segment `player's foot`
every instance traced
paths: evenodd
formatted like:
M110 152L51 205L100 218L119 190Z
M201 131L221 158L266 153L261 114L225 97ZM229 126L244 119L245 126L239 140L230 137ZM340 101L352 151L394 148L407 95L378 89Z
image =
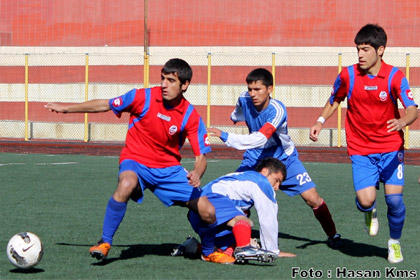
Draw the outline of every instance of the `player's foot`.
M329 247L333 249L337 249L343 247L344 245L344 243L342 239L340 234L337 233L333 236L328 237L327 243Z
M227 255L221 252L216 251L211 254L207 256L201 255L202 260L209 262L224 264L234 264L236 260L235 259L234 257L230 256Z
M379 223L377 217L377 212L376 208L375 208L368 212L365 212L365 229L370 236L376 236L378 232L379 228Z
M200 257L198 253L202 250L200 249L201 245L196 238L189 236L184 242L176 247L171 254L173 256L182 256L190 258Z
M269 263L273 262L277 259L278 255L274 253L263 249L250 246L246 246L244 247L237 247L235 250L234 255L236 259L236 261L242 263L249 260L254 260L260 262Z
M398 263L402 262L404 258L403 257L400 242L397 240L389 240L388 243L388 261L391 263Z
M92 257L97 258L95 259L101 260L106 258L111 248L111 246L109 243L105 242L104 243L102 239L97 243L97 245L91 247L89 251Z

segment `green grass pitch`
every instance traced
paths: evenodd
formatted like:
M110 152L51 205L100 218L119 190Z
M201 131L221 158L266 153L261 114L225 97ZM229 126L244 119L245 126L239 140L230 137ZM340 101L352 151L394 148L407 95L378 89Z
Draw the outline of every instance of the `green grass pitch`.
M404 197L407 211L402 240L404 262L394 266L386 261L388 232L383 189L378 191L378 213L380 228L378 236L370 238L363 230L363 216L355 207L350 164L304 163L310 175L318 186L317 190L327 203L346 246L339 250L331 250L325 243L326 237L310 209L299 196L291 198L280 192L277 196L279 207L279 249L297 254L297 258L282 258L271 264L223 265L170 256L172 249L189 235L195 235L186 218L187 209L179 207L165 207L149 190L145 194L145 200L142 205L129 201L127 213L114 239L114 243L107 261L103 263L91 258L87 250L100 238L105 207L117 184L118 158L80 155L14 154L0 154L0 251L0 279L293 279L304 279L367 278L369 272L376 279L387 279L419 278L420 268L418 253L420 249L418 238L420 230L420 187L417 181L420 171L420 166L407 165L405 170L406 182ZM34 269L27 271L18 270L7 260L6 245L12 235L22 231L30 231L39 235L44 245L44 257ZM204 184L221 175L235 170L240 161L235 160L215 160L211 159L203 180ZM183 164L187 169L192 167L193 159L184 159ZM258 235L258 222L252 233ZM250 217L256 222L255 210Z

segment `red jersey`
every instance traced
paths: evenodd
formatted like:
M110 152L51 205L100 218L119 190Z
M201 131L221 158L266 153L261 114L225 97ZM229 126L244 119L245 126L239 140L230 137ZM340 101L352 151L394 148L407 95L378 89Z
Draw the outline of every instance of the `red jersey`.
M330 100L331 105L334 101L341 102L347 97L346 132L347 147L349 155L365 155L377 153L383 153L402 150L404 141L402 131L387 132L387 121L391 119L400 119L398 108L397 100L399 100L405 108L412 105L417 106L414 102L412 93L411 93L408 82L403 73L397 68L382 62L381 68L377 76L368 75L356 64L346 68L339 74L335 82L333 91Z
M134 89L121 96L109 100L109 104L113 112L120 118L122 112L129 112L130 116L129 125L124 148L122 150L120 157L120 163L126 159L130 159L152 168L162 168L176 165L180 165L181 158L180 151L187 137L191 145L194 155L198 155L207 153L211 151L207 137L207 132L204 124L200 116L190 103L184 97L180 104L173 108L169 108L164 105L161 93L161 87L155 87L146 89Z

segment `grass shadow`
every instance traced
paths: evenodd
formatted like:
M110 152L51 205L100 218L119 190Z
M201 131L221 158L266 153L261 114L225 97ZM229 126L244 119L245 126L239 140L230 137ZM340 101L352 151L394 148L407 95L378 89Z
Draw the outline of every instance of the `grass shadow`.
M170 243L165 243L163 244L145 244L115 245L111 246L114 248L118 248L122 247L127 249L122 250L120 256L117 257L107 258L101 261L91 264L94 265L105 265L116 261L142 257L146 255L169 256L175 247L180 244ZM93 245L81 244L57 243L57 245L66 246L74 246L87 247L89 248Z

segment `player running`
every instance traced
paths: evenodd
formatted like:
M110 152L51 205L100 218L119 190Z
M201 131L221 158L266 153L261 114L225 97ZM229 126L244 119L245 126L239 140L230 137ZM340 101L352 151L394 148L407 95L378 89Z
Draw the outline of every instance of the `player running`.
M107 256L111 247L113 238L126 212L127 203L130 198L139 203L143 200L144 190L149 189L158 197L165 206L177 205L184 206L199 214L200 218L207 223L211 224L215 222L214 208L205 196L201 196L200 179L205 171L207 164L205 154L211 151L208 141L204 123L195 109L183 96L189 85L192 77L192 69L183 59L170 59L161 70L161 86L147 89L134 89L121 96L109 100L103 99L68 105L56 103L49 103L44 106L52 112L63 113L89 113L113 111L118 118L124 112L130 113L130 119L125 144L120 156L120 167L117 188L109 200L105 214L102 237L98 244L90 248L90 254L98 259L102 259ZM187 172L180 164L181 157L180 150L186 139L188 138L195 156L195 164L193 170Z
M388 243L388 262L393 263L399 263L403 261L403 257L399 240L401 236L405 218L405 206L403 200L404 170L404 142L402 129L416 120L418 115L417 108L407 80L402 72L397 68L387 64L382 60L387 41L387 37L383 28L377 25L369 24L361 28L354 39L357 48L359 63L343 69L336 79L332 93L315 125L310 129L310 139L316 142L324 122L336 111L339 104L347 97L347 108L345 128L348 153L352 162L353 183L356 194L356 204L358 209L365 213L365 226L369 235L374 237L378 232L379 227L376 208L376 191L379 187L380 182L384 182L385 198L388 209L387 213L390 235ZM406 109L406 114L401 118L398 108L397 99Z
M231 120L235 123L241 121L245 121L250 133L247 135L228 133L216 128L208 128L208 132L212 135L219 137L228 146L240 150L246 150L243 157L241 164L236 171L239 172L249 170L254 170L260 159L268 157L273 157L279 159L286 165L287 171L287 176L280 187L281 190L290 196L300 195L312 210L315 216L321 225L328 238L326 243L332 248L337 248L343 245L341 237L336 230L335 224L325 201L321 198L316 190L316 186L298 157L298 153L293 142L287 132L287 113L286 108L283 103L270 97L273 87L273 76L267 69L259 68L250 72L246 79L248 87L248 91L241 94L231 115Z

